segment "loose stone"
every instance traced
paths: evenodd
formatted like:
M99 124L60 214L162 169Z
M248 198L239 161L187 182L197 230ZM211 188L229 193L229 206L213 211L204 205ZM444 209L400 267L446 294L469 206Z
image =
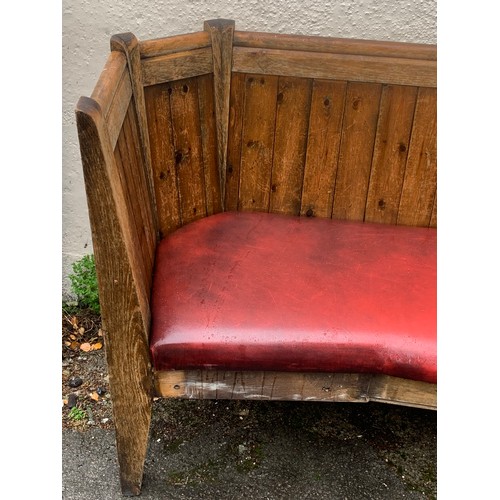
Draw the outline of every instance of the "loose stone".
M79 377L71 377L68 382L68 385L73 388L79 387L81 384L82 386L83 380Z
M67 404L69 408L72 408L76 406L78 398L76 394L72 393L70 393L67 398L68 403Z

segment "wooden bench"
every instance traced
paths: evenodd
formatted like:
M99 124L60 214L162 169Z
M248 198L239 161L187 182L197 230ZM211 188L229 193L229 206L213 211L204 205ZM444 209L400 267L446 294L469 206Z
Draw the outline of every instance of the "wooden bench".
M131 33L112 36L110 56L90 98L81 97L76 112L98 280L122 489L127 496L140 494L153 397L363 402L374 401L436 409L436 47L428 45L270 34L236 31L233 20L206 21L202 32L139 42Z

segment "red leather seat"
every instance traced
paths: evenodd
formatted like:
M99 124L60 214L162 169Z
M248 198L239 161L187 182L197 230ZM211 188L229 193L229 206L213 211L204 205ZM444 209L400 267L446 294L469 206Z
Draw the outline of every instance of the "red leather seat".
M154 366L158 370L212 368L232 370L253 370L379 373L436 383L436 230L432 229L285 216L263 213L219 213L184 226L162 241L158 247L152 297L152 328L150 347Z

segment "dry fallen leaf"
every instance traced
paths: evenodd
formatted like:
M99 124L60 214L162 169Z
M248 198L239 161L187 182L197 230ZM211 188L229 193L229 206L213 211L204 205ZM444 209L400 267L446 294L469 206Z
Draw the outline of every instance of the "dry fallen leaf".
M98 396L97 392L92 392L94 393L90 394L91 399L95 400L93 401L97 401L99 400L99 396Z
M73 334L71 334L70 337L71 340L76 340L76 336Z
M65 341L64 344L68 347L72 346L71 345L71 342L67 341Z
M88 352L92 350L92 346L88 343L83 343L80 345L80 349L85 352Z
M98 342L92 345L92 350L98 350L102 348L102 343Z
M75 330L78 329L78 321L76 316L73 316L70 321L72 325Z
M72 348L70 349L77 350L80 346L80 344L78 342L74 341L72 342L71 343L69 347Z
M81 336L82 335L85 333L85 329L82 327L81 326L78 330L78 332Z
M103 330L99 329L98 334L98 336L102 337L103 335L102 331Z

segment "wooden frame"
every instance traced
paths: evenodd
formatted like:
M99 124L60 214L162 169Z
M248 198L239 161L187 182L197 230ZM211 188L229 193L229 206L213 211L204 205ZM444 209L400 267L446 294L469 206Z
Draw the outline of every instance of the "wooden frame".
M339 373L313 373L245 371L192 370L160 371L155 373L155 393L162 397L188 399L226 399L306 401L339 402L353 402L364 403L372 401L403 405L427 409L436 409L437 405L435 388L434 384L377 374Z
M122 490L125 495L139 495L148 439L152 397L209 398L320 401L381 402L437 409L436 384L371 374L192 371L154 372L149 355L150 295L156 246L161 238L191 221L226 210L255 210L310 216L436 227L436 47L429 45L257 33L236 31L234 20L213 20L204 23L204 30L190 34L139 42L130 32L111 38L111 53L91 98L81 97L76 112L98 278L107 360L113 404Z

